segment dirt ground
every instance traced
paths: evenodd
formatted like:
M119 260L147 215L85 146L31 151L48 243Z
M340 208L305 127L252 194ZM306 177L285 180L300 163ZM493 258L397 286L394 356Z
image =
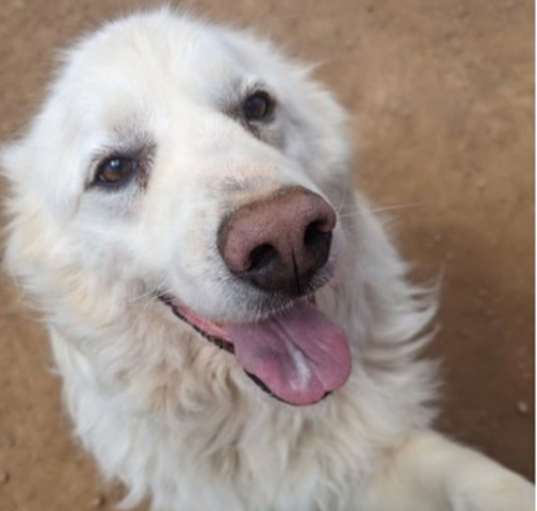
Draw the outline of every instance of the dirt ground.
M444 399L440 427L457 438L476 446L529 478L534 475L533 218L533 2L529 0L353 0L313 1L202 0L183 3L216 19L257 26L260 32L272 35L298 57L322 63L317 73L337 94L354 115L353 127L360 163L355 165L357 185L367 190L379 208L391 209L403 251L416 264L416 278L428 278L444 272L443 303L440 314L441 330L431 351L443 359ZM52 373L48 345L41 326L22 305L13 288L4 277L0 280L0 505L1 511L64 511L112 508L117 492L105 488L96 475L92 461L75 445L59 400L60 383ZM53 49L65 45L82 30L92 29L98 22L142 3L123 0L3 0L0 12L0 139L10 138L22 126L43 96L45 84L53 66Z

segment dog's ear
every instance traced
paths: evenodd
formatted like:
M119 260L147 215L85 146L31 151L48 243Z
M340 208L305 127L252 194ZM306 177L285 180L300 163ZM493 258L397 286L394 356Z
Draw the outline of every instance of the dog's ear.
M6 193L2 197L1 206L6 220L2 234L5 241L5 249L1 255L3 269L25 287L35 280L35 275L51 245L47 239L52 228L58 230L61 225L54 221L53 208L48 207L50 192L43 181L43 166L48 165L44 160L47 155L39 155L34 142L29 134L5 145L0 148L0 173L7 185Z
M29 200L24 187L25 178L28 174L28 153L26 139L22 138L0 147L0 175L6 183L7 189L2 198L2 211L6 217L6 221L2 236L5 242L4 250L1 255L3 269L14 278L27 274L29 265L25 262L31 237L27 235L28 231L29 219L36 218L35 212L25 206L36 202Z
M19 138L11 142L0 147L0 176L3 177L7 185L7 190L2 199L3 204L10 214L12 214L12 203L32 203L37 207L41 207L43 201L41 196L36 191L41 190L42 197L46 192L39 178L39 162L35 160L29 135Z
M27 166L25 160L25 139L19 140L5 145L0 148L0 169L1 175L7 179L10 183L15 184L19 180L24 179L25 169Z
M11 196L16 196L20 199L30 200L48 214L59 219L64 218L71 214L75 206L83 184L76 171L78 162L72 155L77 151L68 145L68 133L47 110L35 118L30 127L23 136L6 145L0 147L0 173L6 179L9 186Z

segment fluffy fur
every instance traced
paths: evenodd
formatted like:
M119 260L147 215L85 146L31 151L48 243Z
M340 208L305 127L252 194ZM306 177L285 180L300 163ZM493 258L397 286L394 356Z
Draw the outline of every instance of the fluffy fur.
M3 169L12 189L6 205L10 216L5 262L9 271L32 298L46 319L57 367L64 381L65 400L79 437L108 477L123 480L130 491L126 506L150 495L154 510L314 511L531 510L531 485L478 454L430 432L435 392L434 365L416 356L430 336L430 324L435 312L435 296L409 285L406 266L392 246L383 225L363 197L352 193L345 114L329 93L312 80L308 69L281 56L276 48L246 32L226 29L164 9L115 21L76 43L65 55L65 61L45 103L24 136L3 150ZM252 296L228 275L214 245L222 215L283 185L301 185L323 195L339 212L335 241L336 278L316 294L321 309L347 331L353 348L353 373L344 387L314 407L293 407L277 401L252 384L230 354L220 351L171 314L154 296L155 290L171 290L197 312L223 321L251 321L263 315ZM89 185L97 161L111 151L142 147L148 152L146 180L120 192L105 192ZM233 110L247 91L261 83L276 96L279 105L273 122L253 134L238 121Z

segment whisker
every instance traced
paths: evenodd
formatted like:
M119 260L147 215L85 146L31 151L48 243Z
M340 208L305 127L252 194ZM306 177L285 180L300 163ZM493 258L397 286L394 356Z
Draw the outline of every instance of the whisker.
M373 208L372 212L376 214L391 211L405 210L406 209L422 207L424 203L416 202L414 203L398 204L383 206L377 208ZM352 211L339 210L335 208L339 218L352 218L360 216L360 211L356 210Z
M423 203L419 202L413 202L415 203L399 204L385 206L377 208L373 208L372 210L374 213L378 213L386 211L397 210L407 209L421 207L423 206Z
M144 292L129 299L129 303L135 303L140 301L155 294L162 288L165 281L165 280L164 276L159 283L154 286L150 287L145 291Z

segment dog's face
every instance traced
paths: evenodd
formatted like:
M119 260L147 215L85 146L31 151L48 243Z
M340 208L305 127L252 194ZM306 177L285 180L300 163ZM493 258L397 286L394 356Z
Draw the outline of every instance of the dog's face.
M141 282L145 291L205 335L227 345L248 372L283 400L297 404L313 403L344 382L351 367L345 335L318 312L312 303L315 291L327 283L338 269L338 260L345 247L345 231L336 211L350 194L347 167L348 148L343 131L343 113L330 96L309 79L306 71L284 60L271 46L242 33L236 33L162 12L118 21L77 45L69 55L64 69L28 136L5 153L5 165L16 188L60 230L71 261L111 282ZM315 330L325 335L312 349L303 345ZM288 340L271 343L278 329L287 331Z

